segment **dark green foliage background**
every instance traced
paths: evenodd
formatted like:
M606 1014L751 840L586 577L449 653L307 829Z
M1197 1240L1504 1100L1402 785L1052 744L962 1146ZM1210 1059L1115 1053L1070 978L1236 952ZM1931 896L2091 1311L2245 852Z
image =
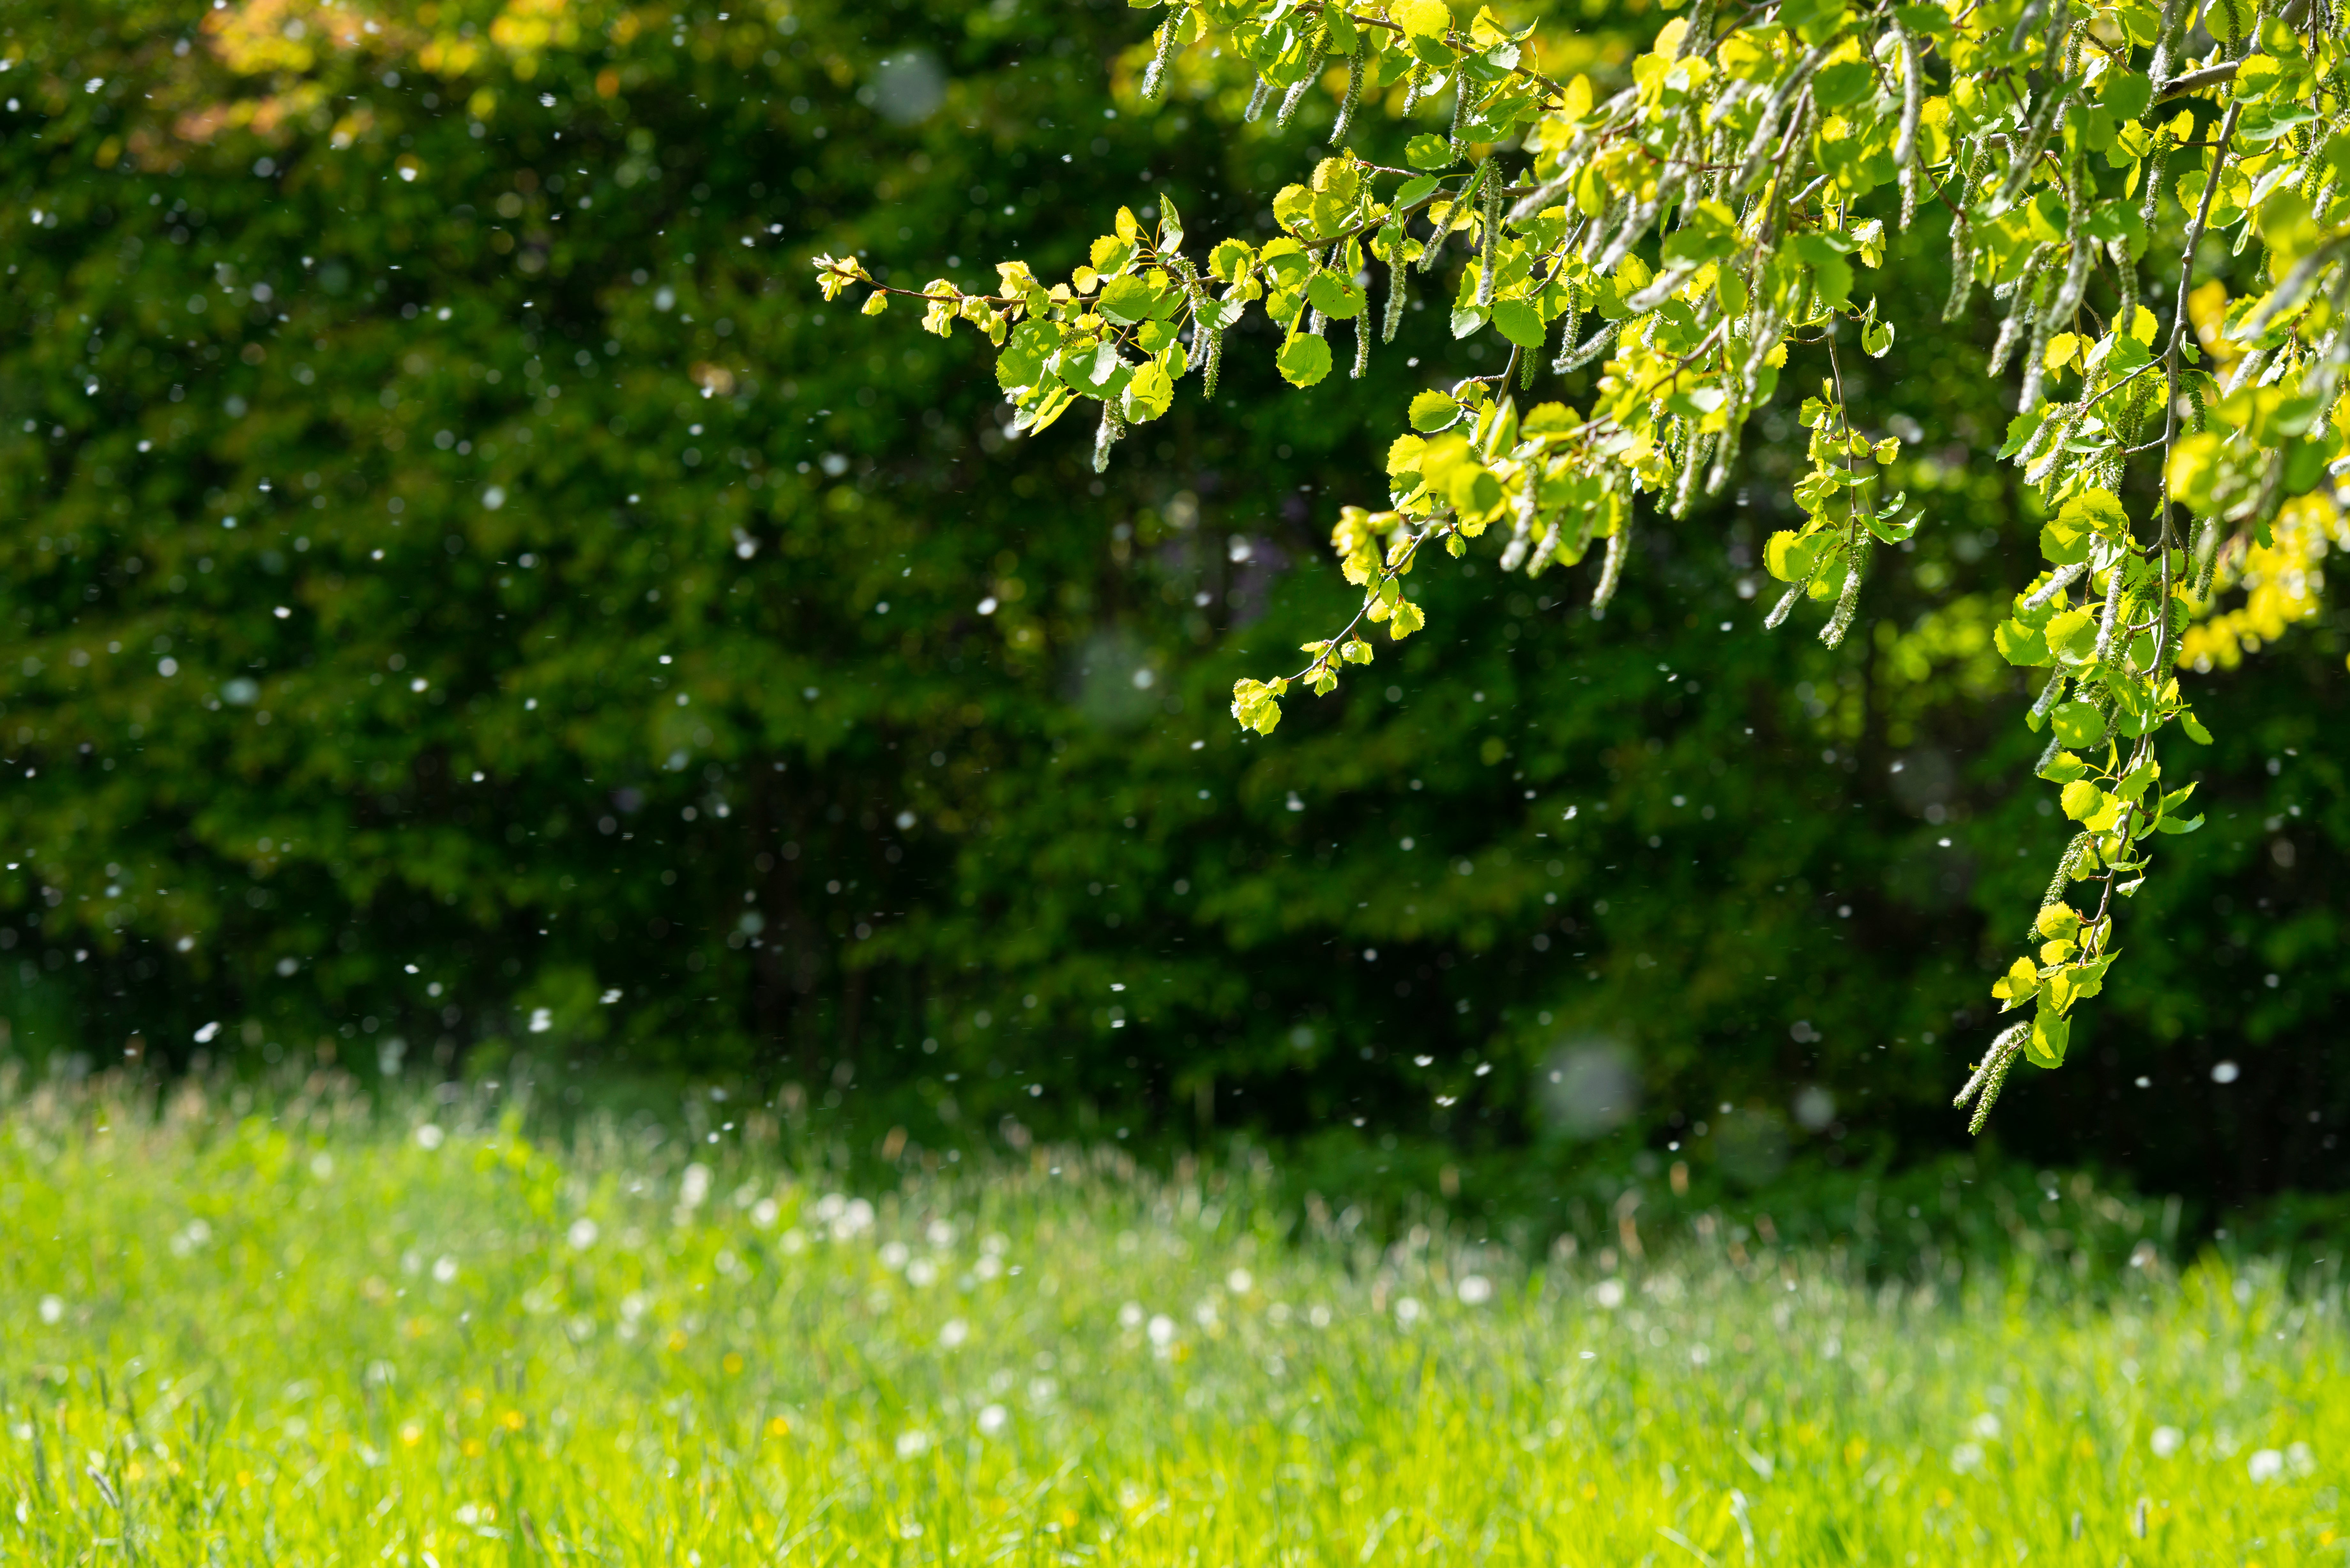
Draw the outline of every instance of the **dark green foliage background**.
M1983 321L1938 326L1946 246L1930 218L1906 244L1891 358L1844 365L1854 408L1912 421L1929 521L1911 551L1879 556L1856 636L1831 654L1797 622L1763 635L1760 544L1785 515L1801 433L1767 417L1737 493L1683 524L1644 522L1627 585L1604 622L1585 611L1594 567L1503 580L1487 555L1421 569L1430 628L1263 740L1243 740L1222 709L1233 678L1286 668L1351 598L1322 544L1340 503L1374 499L1379 450L1411 393L1483 364L1422 308L1364 379L1289 394L1243 333L1213 410L1184 394L1095 479L1089 427L1006 441L985 345L816 301L806 258L856 250L895 282L980 281L1005 256L1064 276L1121 202L1172 196L1195 235L1269 232L1271 193L1315 158L1331 107L1317 98L1287 132L1239 123L1237 91L1146 109L1130 97L1138 16L1103 4L796 7L791 16L653 8L628 44L600 35L449 84L391 52L328 56L320 112L180 142L169 114L291 85L232 79L196 47L196 5L0 5L0 579L13 645L0 669L5 1009L19 1053L332 1058L363 1072L421 1060L490 1075L517 1049L562 1066L744 1077L941 1145L1000 1124L1149 1140L1245 1127L1357 1178L1455 1162L1520 1195L1641 1155L1690 1159L1701 1184L1762 1182L1778 1168L1922 1163L1964 1141L1949 1103L2064 833L2032 784L2022 682L1981 650L1987 612L2034 570L2033 525L1988 455L2012 395L1982 379ZM2102 1162L2140 1184L2219 1198L2340 1181L2350 1084L2340 1043L2344 620L2336 609L2199 697L2220 740L2170 764L2201 774L2212 826L2166 851L2124 934L2128 956L2060 1075L2026 1074L1999 1107L1994 1140L2033 1159ZM1638 1064L1638 1113L1597 1144L1575 1142L1551 1097L1609 1050ZM945 67L944 102L913 125L875 112L883 60L919 46ZM1834 1096L1833 1123L1807 1131L1790 1107L1814 1085ZM363 107L375 128L338 150L332 125ZM1403 130L1377 123L1363 145L1396 162Z

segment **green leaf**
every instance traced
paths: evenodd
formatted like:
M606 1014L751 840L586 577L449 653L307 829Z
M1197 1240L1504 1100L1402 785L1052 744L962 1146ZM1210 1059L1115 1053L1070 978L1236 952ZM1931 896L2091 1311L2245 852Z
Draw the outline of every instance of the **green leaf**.
M2062 784L2082 778L2087 770L2087 765L2078 755L2068 751L2061 751L2039 773L2039 776L2045 780Z
M2117 539L2128 530L2127 516L2117 498L2105 490L2087 490L2068 500L2057 513L2056 525L2077 532L2092 533Z
M2069 1022L2044 999L2035 1013L2030 1036L2026 1044L2026 1055L2035 1065L2053 1070L2063 1064L2069 1041Z
M1414 168L1430 171L1441 171L1454 166L1459 161L1448 138L1433 133L1424 132L1414 136L1406 144L1405 154L1407 161Z
M1000 352L996 369L999 387L1007 391L1036 383L1047 358L1058 348L1060 337L1059 327L1050 323L1032 320L1014 327L1004 348Z
M2043 633L2013 618L2000 624L1993 631L1994 644L2001 656L2012 665L2025 667L2045 666L2052 659Z
M2194 832L2203 826L2206 817L2199 814L2192 818L2183 819L2165 816L2156 824L2157 832L2168 835L2183 835Z
M1832 110L1857 102L1869 92L1873 85L1873 75L1869 64L1864 59L1839 62L1821 68L1813 78L1813 91L1815 101L1822 109Z
M1814 535L1805 539L1790 530L1782 530L1772 535L1766 543L1765 567L1774 578L1787 582L1806 581L1812 576L1819 554L1827 541L1825 535Z
M2038 990L2039 979L2036 966L2028 959L2018 958L2006 974L1991 986L1991 994L2007 1004L2002 1011L2007 1011L2031 997Z
M1022 406L1013 424L1013 433L1040 433L1055 423L1076 400L1076 393L1066 385L1052 384Z
M1124 410L1128 419L1138 423L1149 421L1164 414L1171 404L1174 390L1171 379L1164 367L1153 361L1137 369L1123 393Z
M1997 459L2003 461L2015 456L2028 444L2045 419L2048 405L2043 404L2039 407L2018 414L2008 424L2005 440L1995 454Z
M1430 434L1448 427L1457 420L1461 411L1460 404L1450 393L1438 389L1428 389L1416 395L1409 405L1409 421L1413 430Z
M1798 35L1807 44L1824 44L1839 31L1849 16L1841 0L1783 0L1776 20Z
M1270 734L1280 722L1281 711L1277 700L1286 685L1286 679L1270 684L1244 679L1235 682L1232 711L1233 716L1243 727L1263 734Z
M1910 516L1906 521L1900 520L1899 514L1907 500L1904 496L1896 498L1894 504L1871 514L1864 514L1864 521L1869 532L1881 542L1889 545L1899 545L1914 536L1922 519L1922 511Z
M1390 18L1400 27L1408 39L1441 38L1452 26L1453 16L1442 0L1399 0L1389 7Z
M1532 302L1521 299L1498 300L1492 308L1492 322L1503 337L1522 348L1533 349L1541 348L1545 335L1545 327L1539 311Z
M1272 209L1277 223L1285 230L1296 230L1307 222L1316 192L1305 184L1291 183L1275 195Z
M2181 728L2190 740L2199 744L2209 745L2213 743L2213 737L2207 728L2198 720L2191 711L2182 711L2178 716Z
M2095 613L2085 606L2067 610L2053 618L2046 628L2045 638L2051 652L2067 662L2077 663L2086 659L2095 649L2097 625Z
M1724 267L1717 271L1715 287L1717 301L1725 316L1735 319L1745 317L1749 301L1749 291L1744 277L1733 268Z
M1097 398L1107 398L1120 392L1132 373L1132 367L1122 360L1114 344L1105 342L1098 345L1091 357L1084 357L1080 350L1078 363L1070 367L1065 359L1065 375L1072 375L1076 384Z
M1409 206L1433 192L1440 182L1436 175L1422 175L1408 181L1396 191L1391 206L1399 210Z
M1425 626L1425 617L1418 605L1409 600L1399 597L1394 605L1388 623L1391 639L1399 641Z
M2077 779L2063 787L2061 804L2065 815L2073 820L2085 821L2097 814L2105 799L2104 792L2087 779Z
M1276 358L1276 366L1283 378L1295 387L1305 388L1313 386L1327 376L1332 363L1331 350L1324 338L1302 333L1283 348Z
M1823 302L1832 308L1841 308L1848 304L1853 282L1852 267L1836 244L1825 234L1814 233L1796 234L1790 242L1791 250L1813 270Z
M1310 303L1331 319L1351 319L1362 313L1367 302L1366 291L1351 277L1337 272L1325 270L1315 275L1307 286L1307 296Z
M2080 751L2094 746L2104 738L2106 726L2105 717L2094 703L2076 700L2058 704L2049 714L2056 739L2066 749Z
M1159 293L1145 277L1130 275L1113 279L1104 286L1096 302L1096 308L1105 318L1120 325L1131 325L1159 313Z
M1226 238L1213 247L1209 254L1209 270L1216 278L1228 284L1237 282L1253 259L1253 252L1247 242L1234 238Z
M2070 905L2060 901L2043 907L2035 921L2035 929L2046 938L2073 940L2081 927L2080 913Z
M1285 289L1300 287L1312 266L1312 259L1299 242L1293 237L1282 236L1266 243L1258 253L1261 263L1276 286Z
M2043 555L2053 563L2060 565L2076 565L2086 561L2089 546L2087 534L2053 523L2041 529L2040 543Z

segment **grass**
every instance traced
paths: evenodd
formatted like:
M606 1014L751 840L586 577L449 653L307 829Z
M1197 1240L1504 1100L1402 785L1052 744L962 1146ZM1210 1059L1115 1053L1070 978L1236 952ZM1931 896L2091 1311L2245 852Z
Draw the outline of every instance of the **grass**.
M10 1092L0 1085L0 1559L30 1563L2343 1563L2341 1469L2350 1452L2342 1289L2331 1273L2205 1260L2175 1275L2158 1259L2083 1283L2047 1246L1984 1262L1929 1258L1903 1280L1856 1280L1833 1251L1797 1253L1711 1223L1643 1257L1524 1259L1434 1222L1376 1247L1338 1218L1289 1212L1261 1159L1160 1179L1107 1156L1045 1151L985 1173L917 1170L862 1200L783 1160L770 1122L658 1129L598 1119L546 1142L481 1098L379 1107L324 1086L252 1111L182 1086L160 1111L120 1086Z

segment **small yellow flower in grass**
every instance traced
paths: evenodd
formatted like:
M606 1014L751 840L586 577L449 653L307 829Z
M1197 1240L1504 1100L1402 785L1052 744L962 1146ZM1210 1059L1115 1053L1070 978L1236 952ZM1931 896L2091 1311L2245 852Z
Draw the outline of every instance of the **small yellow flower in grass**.
M424 1435L424 1429L421 1424L411 1421L404 1424L400 1429L400 1436L403 1444L412 1447L419 1443Z
M237 1484L241 1489L249 1487L252 1483L254 1479L251 1470L239 1470L237 1474Z
M780 1414L771 1417L764 1428L768 1437L780 1438L788 1436L791 1428L788 1420Z
M687 1334L681 1329L672 1329L666 1341L667 1348L672 1352L682 1351L688 1343Z
M525 1425L525 1419L522 1413L514 1409L507 1409L500 1417L500 1422L508 1431L518 1431Z
M745 1364L744 1359L739 1353L729 1352L722 1359L722 1366L728 1375L736 1375L743 1371Z
M462 1445L462 1451L466 1458L480 1458L486 1452L485 1445L479 1438L468 1438Z

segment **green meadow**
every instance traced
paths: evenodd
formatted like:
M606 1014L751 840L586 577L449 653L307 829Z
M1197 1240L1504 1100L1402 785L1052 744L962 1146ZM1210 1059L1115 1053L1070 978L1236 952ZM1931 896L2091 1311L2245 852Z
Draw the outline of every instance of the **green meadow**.
M1704 1215L1630 1250L1507 1247L1440 1215L1375 1239L1347 1209L1287 1202L1261 1156L1153 1174L1115 1152L1032 1147L1017 1159L908 1166L883 1187L843 1183L766 1114L714 1102L667 1118L543 1120L478 1095L380 1103L317 1083L258 1103L222 1088L9 1087L0 1121L0 1558L36 1564L939 1563L2340 1563L2346 1556L2340 1480L2350 1445L2342 1288L2332 1270L2193 1259L2075 1271L2059 1245L1936 1261L1866 1278L1838 1250L1794 1251Z

